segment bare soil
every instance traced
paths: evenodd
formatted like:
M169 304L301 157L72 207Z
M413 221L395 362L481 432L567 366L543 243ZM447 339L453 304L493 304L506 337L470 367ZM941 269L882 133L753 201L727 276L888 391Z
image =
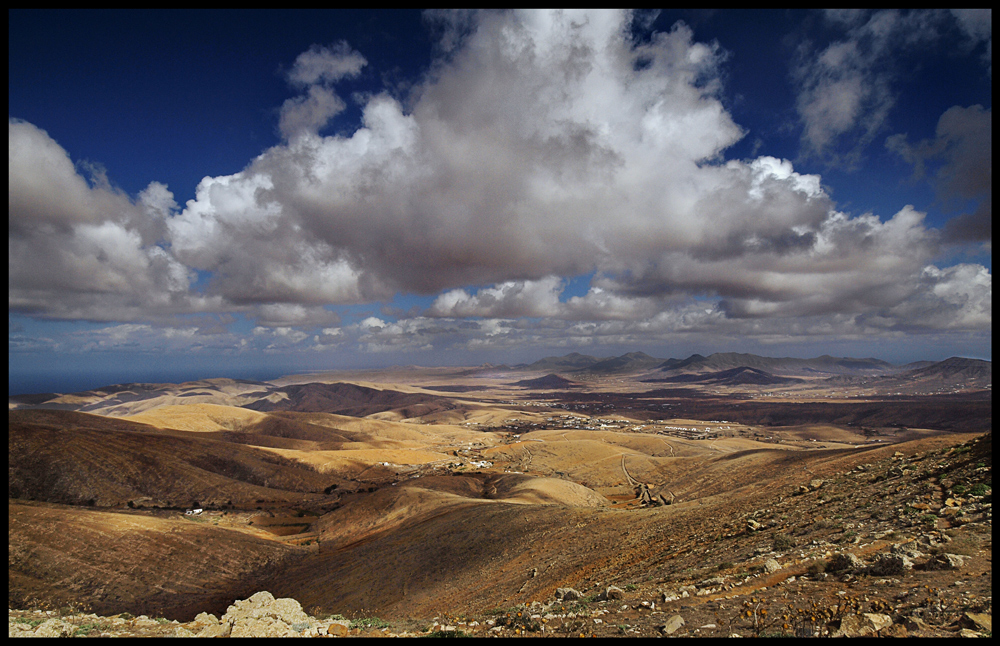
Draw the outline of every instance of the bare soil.
M838 403L785 394L778 400L761 401L769 385L739 396L696 387L656 390L626 376L577 382L585 387L542 392L509 385L529 376L437 370L363 374L364 389L336 389L354 396L385 388L389 393L351 403L366 415L354 417L313 410L253 411L219 403L251 393L254 385L201 381L189 407L174 390L160 407L116 395L115 414L136 413L130 420L70 411L17 410L9 412L9 606L29 618L41 611L145 614L183 623L201 612L224 613L229 604L261 590L297 599L312 616L379 617L378 634L424 634L427 630L486 635L655 636L674 614L685 620L673 635L707 636L832 634L845 616L868 612L890 615L895 634L950 635L965 627L964 613L991 613L991 447L989 398L981 392L905 399L845 397ZM914 568L889 575L824 571L834 553L851 552L869 564L893 550L912 550ZM87 634L161 634L147 622L136 628L129 619ZM965 557L958 570L933 570L934 558L948 552ZM644 489L672 500L669 506L645 506L640 497ZM334 392L314 387L287 391L315 403L317 394ZM559 588L575 588L583 599L556 600ZM374 633L360 624L354 634Z

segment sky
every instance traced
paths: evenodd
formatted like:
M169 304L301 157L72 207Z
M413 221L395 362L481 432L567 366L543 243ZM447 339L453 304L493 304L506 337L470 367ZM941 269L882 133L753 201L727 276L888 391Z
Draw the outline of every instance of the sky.
M640 350L662 358L733 351L775 356L874 356L896 363L964 356L991 360L991 10L849 11L9 11L9 16L9 393L68 392L114 383L219 377L266 378L307 371L411 365L515 364L575 351L602 357Z

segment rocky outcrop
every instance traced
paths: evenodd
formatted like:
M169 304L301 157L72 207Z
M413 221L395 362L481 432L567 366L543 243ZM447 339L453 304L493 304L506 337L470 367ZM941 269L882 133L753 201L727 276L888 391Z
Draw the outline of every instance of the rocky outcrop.
M834 555L828 563L826 569L831 572L853 572L864 568L865 564L859 557L851 553L840 553Z
M255 594L246 600L239 600L229 607L218 623L210 623L197 635L203 637L281 637L298 636L311 629L318 632L319 622L305 613L297 600L288 598L275 599L269 592L263 591ZM203 613L198 617L210 621L214 616Z
M961 569L964 564L964 557L955 554L943 553L931 557L924 566L926 570L956 570Z
M573 601L581 599L584 596L580 592L572 588L567 587L563 588L558 588L555 595L557 599L565 601Z
M847 615L841 620L839 629L833 633L832 637L860 637L873 634L890 627L893 623L891 616L883 614L871 613L865 613L858 615Z

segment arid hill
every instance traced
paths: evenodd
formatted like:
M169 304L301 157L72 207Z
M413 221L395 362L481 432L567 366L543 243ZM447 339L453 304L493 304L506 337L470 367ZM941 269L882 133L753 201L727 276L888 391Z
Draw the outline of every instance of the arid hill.
M582 385L565 378L557 374L551 373L540 378L520 380L510 385L529 388L555 390L569 388L578 388Z
M652 368L662 363L662 359L655 358L641 352L631 352L614 358L606 359L596 362L580 369L577 371L598 374L615 374L636 372Z
M11 498L100 507L153 507L182 509L197 505L251 509L263 503L290 504L323 497L323 490L336 481L296 462L257 448L208 439L198 433L175 431L167 433L148 425L81 413L56 411L10 411L9 416L9 494Z
M862 359L833 357L826 355L811 359L765 357L746 353L716 353L707 357L697 354L682 360L670 359L657 366L662 371L716 372L746 367L781 375L850 374L880 374L894 371L898 368L887 362L872 358Z
M266 384L220 380L107 388L69 396L13 401L9 417L9 606L17 610L74 606L105 613L153 614L190 623L202 611L222 615L230 604L262 590L295 600L330 631L329 615L382 623L394 634L422 634L425 630L482 635L538 634L617 636L728 636L856 634L947 636L989 617L991 593L991 392L974 366L943 362L925 378L949 384L947 394L882 395L871 383L901 375L839 375L835 384L823 373L792 378L757 367L591 374L568 386L559 375L522 370L471 372L465 368L298 375ZM26 407L30 402L94 408L107 414ZM643 378L676 378L670 388L650 388Z
M936 378L952 380L960 379L990 382L992 377L991 362L957 357L953 357L943 361L909 371L899 376L914 379Z
M428 410L445 408L449 400L432 396L406 393L390 390L379 390L347 383L326 384L322 383L310 383L270 389L271 397L244 405L253 410L270 411L324 412L361 417L373 413L419 405L426 406Z
M566 371L578 369L583 369L601 361L610 359L610 357L603 359L583 354L576 352L559 357L552 356L544 358L527 365L522 365L518 367L527 371L543 371L547 372L556 371Z
M772 385L802 383L801 379L785 377L779 377L763 370L743 366L732 369L707 373L688 373L678 374L668 377L643 380L649 383L659 382L670 383L692 383L730 385Z

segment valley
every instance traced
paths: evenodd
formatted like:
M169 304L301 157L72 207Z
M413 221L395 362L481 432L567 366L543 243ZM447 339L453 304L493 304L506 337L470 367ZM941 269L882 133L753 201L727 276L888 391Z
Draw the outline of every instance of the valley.
M297 600L311 616L380 617L399 633L420 633L433 623L474 634L541 634L655 635L675 613L688 622L675 635L753 634L739 604L778 604L797 595L816 600L857 595L904 607L897 596L919 579L944 588L957 579L968 611L982 613L991 590L991 377L989 361L957 360L900 368L874 360L779 360L742 354L661 361L633 353L609 360L570 354L516 367L416 368L292 375L266 383L215 378L181 384L126 384L79 393L9 398L9 606L26 612L73 608L104 615L150 615L188 624L201 612L222 615L230 604L262 590ZM868 561L905 548L921 555L888 579L865 572L829 574L823 565L846 551ZM928 636L955 633L958 611L929 618L899 611L890 625ZM961 570L935 570L931 559L946 552L948 542L964 551ZM812 621L816 630L838 631L841 617ZM540 622L503 621L510 608ZM585 600L571 605L560 591L571 587ZM912 615L927 626L904 628Z

